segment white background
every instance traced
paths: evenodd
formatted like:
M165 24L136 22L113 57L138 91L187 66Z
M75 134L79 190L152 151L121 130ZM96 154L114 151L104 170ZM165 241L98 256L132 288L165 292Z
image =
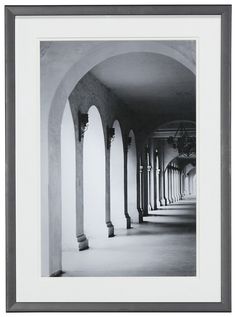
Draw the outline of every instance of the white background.
M1 132L1 154L1 181L1 197L0 201L1 205L0 222L1 226L0 235L0 241L3 242L5 235L5 230L4 226L5 222L4 217L4 153L4 102L4 73L2 70L1 75L1 88L2 93L0 94L2 107L0 108ZM0 300L0 312L4 314L5 308L5 278L4 274L5 270L4 266L5 266L4 260L5 256L4 248L2 245L1 249L2 253L0 257L1 273L1 278L0 283L1 287ZM123 4L121 3L127 4L127 2L115 1L88 1L84 2L80 1L70 1L70 3L66 3L62 1L52 1L50 2L41 0L39 4L35 2L35 4L45 5L52 4ZM133 1L129 0L129 4L181 4L177 1L166 1L162 2L154 1L149 1L148 3L144 1ZM198 1L185 1L180 3L185 4L192 4L190 3L199 4L216 4L231 3L227 1L208 1L207 3ZM33 5L32 1L26 1L22 2L14 1L5 1L4 5L5 4L11 4L15 5L20 4L24 4ZM5 29L1 28L1 44L4 40L4 30ZM4 52L2 47L1 52L1 64L4 60ZM235 123L231 134L234 136L236 132ZM233 154L232 163L235 156L235 149L233 146ZM3 20L3 6L1 12L2 22ZM235 45L233 45L233 55L235 55ZM233 94L232 104L234 103L235 95ZM234 228L235 218L233 214L233 226ZM234 202L231 209L234 210L235 204ZM233 123L235 119L234 111L233 112ZM2 64L1 70L5 69L3 64ZM233 263L235 262L235 258L233 253ZM234 191L235 187L233 182L233 187L232 192ZM235 14L233 11L233 20ZM61 317L66 314L60 314ZM234 22L233 24L233 30L234 28ZM232 76L235 76L234 72ZM233 234L234 239L235 234ZM27 314L28 316L32 314ZM234 173L234 167L233 170Z

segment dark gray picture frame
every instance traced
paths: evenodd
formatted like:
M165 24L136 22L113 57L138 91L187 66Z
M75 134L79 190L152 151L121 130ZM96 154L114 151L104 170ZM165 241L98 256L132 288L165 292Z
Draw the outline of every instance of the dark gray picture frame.
M143 5L139 6L121 5L104 6L5 6L5 48L6 70L6 266L7 270L6 275L6 311L11 312L27 312L34 311L48 312L52 311L61 312L103 311L118 312L139 312L146 311L150 312L195 311L201 312L208 311L231 311L231 176L230 172L231 156L231 137L230 133L231 113L230 97L231 93L231 5L225 5L153 5ZM121 15L221 15L221 135L221 302L164 302L137 303L117 302L111 303L101 302L97 303L59 302L16 302L16 225L15 218L16 214L15 179L16 174L15 167L15 16L36 16L38 15Z

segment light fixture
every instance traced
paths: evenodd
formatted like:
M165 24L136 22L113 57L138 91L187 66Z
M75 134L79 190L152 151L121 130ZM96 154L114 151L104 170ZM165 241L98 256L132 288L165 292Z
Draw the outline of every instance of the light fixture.
M132 138L133 137L129 136L127 142L128 149L130 147L132 143Z
M196 137L190 136L188 135L187 131L184 126L181 122L174 136L175 137L171 136L167 139L168 144L172 145L173 148L178 150L179 155L189 157L196 153Z
M88 114L86 113L81 113L79 110L78 114L79 130L79 141L81 141L81 140L84 136L85 131L88 129Z
M112 128L107 126L107 149L110 149L111 145L111 143L114 139L115 135L115 128Z

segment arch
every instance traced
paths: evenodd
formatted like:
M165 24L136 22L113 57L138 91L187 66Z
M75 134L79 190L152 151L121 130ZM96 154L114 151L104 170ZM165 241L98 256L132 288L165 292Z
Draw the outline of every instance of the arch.
M61 269L61 248L60 244L61 238L61 229L53 230L61 227L61 132L61 122L66 103L71 92L81 78L95 66L110 57L126 53L139 52L148 52L165 55L175 60L183 65L195 74L195 63L191 61L182 53L167 43L139 41L123 42L116 42L108 43L106 41L96 45L96 50L91 50L87 52L80 59L72 65L69 57L67 58L70 68L66 70L65 61L62 68L58 68L58 71L55 83L50 83L50 92L46 91L41 97L41 102L50 107L44 107L45 111L42 115L44 119L42 133L42 144L43 148L41 161L43 162L42 166L43 181L41 187L43 191L49 191L41 193L45 198L45 205L47 209L42 217L43 222L48 221L49 226L44 226L51 228L45 230L44 234L49 236L49 245L43 245L42 253L45 258L43 261L43 271L49 275ZM49 45L48 52L53 47ZM48 260L48 254L50 255Z
M170 161L167 161L165 168L165 172L168 167L170 165L175 162L175 160L180 156L178 155L177 155L172 158L168 160Z
M84 204L84 230L86 235L89 239L90 245L93 244L93 238L100 236L106 236L107 232L105 218L105 148L103 127L101 117L97 107L93 105L89 109L88 113L89 117L89 125L87 130L84 135L83 146L83 172Z
M129 137L130 144L128 149L127 166L127 181L128 203L128 211L129 215L131 218L131 223L138 223L139 221L139 214L137 208L137 158L136 143L135 136L133 130L130 130L128 137Z
M194 125L192 126L196 126L196 122L191 120L173 120L171 121L167 120L165 121L164 119L160 125L156 125L156 122L155 125L150 125L150 127L148 131L147 132L145 139L143 141L145 144L147 141L154 133L158 133L158 130L162 128L168 127L169 125L183 123L189 123Z
M124 212L124 153L123 146L122 133L120 125L118 120L116 120L113 125L113 127L115 130L115 137L111 145L110 164L110 178L111 184L110 182L111 190L111 220L113 224L115 229L118 228L126 228L126 220Z
M196 173L196 167L192 166L192 168L188 170L187 174L191 174Z
M174 120L170 121L167 121L162 123L158 128L158 129L166 127L170 125L182 123L189 123L193 125L194 126L196 126L196 122L189 120Z
M184 169L186 175L192 170L196 168L190 163L186 165Z

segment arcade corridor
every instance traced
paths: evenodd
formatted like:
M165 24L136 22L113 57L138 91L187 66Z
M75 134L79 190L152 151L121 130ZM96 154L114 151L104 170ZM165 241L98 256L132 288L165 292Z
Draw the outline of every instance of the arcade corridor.
M97 240L89 252L68 251L63 253L63 268L67 272L61 276L194 276L196 272L196 223L195 219L196 211L195 197L189 197L170 206L163 207L160 210L152 211L149 216L145 217L143 224L134 224L131 230L119 229L113 239L107 239Z
M42 132L42 175L41 180L42 202L41 226L42 266L42 276L58 277L77 276L196 276L196 211L197 189L196 142L196 44L194 40L166 41L157 41L117 41L41 42ZM46 100L51 111L46 112ZM53 88L56 94L52 96Z

